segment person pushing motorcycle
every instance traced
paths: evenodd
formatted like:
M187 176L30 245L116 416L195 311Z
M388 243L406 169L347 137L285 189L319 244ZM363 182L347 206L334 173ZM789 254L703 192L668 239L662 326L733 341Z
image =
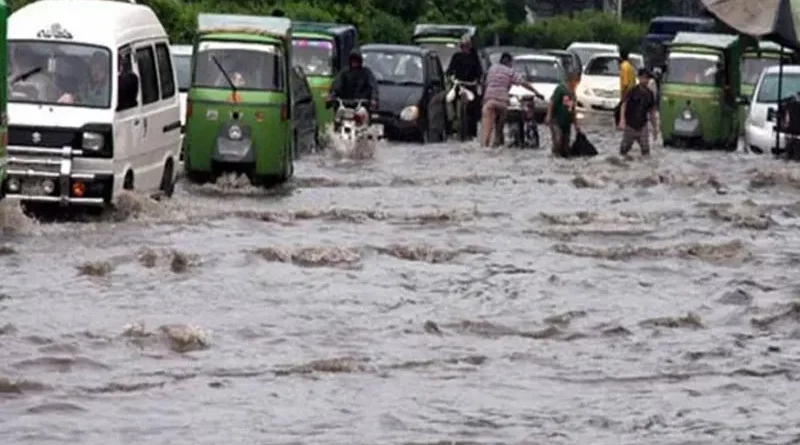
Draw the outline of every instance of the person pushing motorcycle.
M473 48L472 43L471 36L467 34L461 37L460 43L461 51L453 55L446 72L447 77L454 77L456 81L471 83L475 83L475 86L463 86L475 93L476 99L468 104L466 109L468 125L467 126L469 137L473 138L477 136L477 125L480 114L480 102L477 98L479 97L477 84L481 81L483 74L483 69L477 51Z
M345 100L365 100L369 101L369 106L371 110L376 110L378 102L378 85L375 77L370 68L363 65L363 57L357 50L353 50L349 56L349 65L347 69L339 73L335 79L332 86L331 92L328 97L328 103L331 104L337 99Z

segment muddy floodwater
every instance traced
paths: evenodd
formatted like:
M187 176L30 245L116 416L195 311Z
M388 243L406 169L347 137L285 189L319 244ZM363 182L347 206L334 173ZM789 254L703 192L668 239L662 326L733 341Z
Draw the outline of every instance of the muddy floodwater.
M656 149L651 160L616 157L618 134L603 122L583 125L602 153L593 159L557 160L545 150L482 150L474 144L380 145L372 161L337 160L325 155L307 156L297 163L295 180L281 190L265 191L227 179L211 186L180 185L173 199L161 203L139 195L124 195L116 213L82 222L35 223L6 201L0 218L0 444L149 444L210 445L297 444L790 444L800 439L800 166L753 154Z

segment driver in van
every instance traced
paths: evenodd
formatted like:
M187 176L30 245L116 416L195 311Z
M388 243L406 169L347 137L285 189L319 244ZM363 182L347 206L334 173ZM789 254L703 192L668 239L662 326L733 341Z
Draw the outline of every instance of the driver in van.
M10 73L9 80L10 82L16 77L30 72L34 69L40 68L41 71L32 75L26 79L20 79L16 84L21 85L28 85L36 90L36 97L28 97L31 99L48 101L57 96L57 89L53 81L46 71L47 63L46 57L37 54L30 49L27 44L17 44L12 53L10 63ZM14 84L10 84L9 88L12 96L19 94L26 95L23 93L18 93L14 91Z
M90 74L88 84L83 82L78 85L73 84L65 88L65 91L58 100L59 103L72 104L78 102L82 105L93 106L104 106L108 103L109 85L109 64L108 57L102 51L97 51L92 54L89 63Z

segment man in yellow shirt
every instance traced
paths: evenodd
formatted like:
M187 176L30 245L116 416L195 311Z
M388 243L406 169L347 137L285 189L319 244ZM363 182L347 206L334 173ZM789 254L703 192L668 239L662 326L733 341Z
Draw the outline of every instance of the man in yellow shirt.
M620 68L619 73L620 81L620 101L614 111L615 118L615 122L618 126L620 119L620 108L628 93L636 86L637 82L636 70L629 60L629 52L626 50L620 50Z

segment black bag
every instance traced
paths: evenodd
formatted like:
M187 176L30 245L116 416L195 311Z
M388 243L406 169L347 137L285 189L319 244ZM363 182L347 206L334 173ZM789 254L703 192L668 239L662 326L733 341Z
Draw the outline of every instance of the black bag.
M598 155L598 152L595 147L588 139L583 132L578 132L576 135L575 140L571 146L570 151L567 155L567 157L590 157Z

